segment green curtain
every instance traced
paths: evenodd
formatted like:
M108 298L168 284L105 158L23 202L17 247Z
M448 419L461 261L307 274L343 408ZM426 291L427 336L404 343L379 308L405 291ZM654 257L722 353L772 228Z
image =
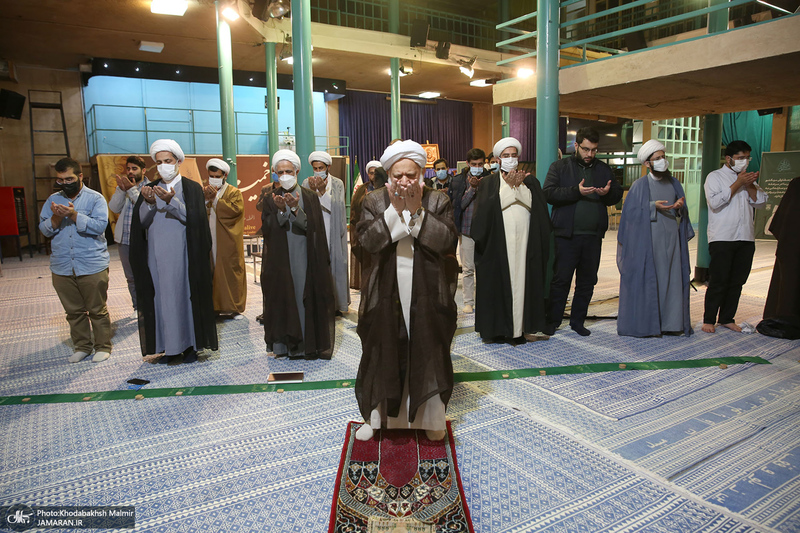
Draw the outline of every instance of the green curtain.
M736 140L746 141L752 148L751 155L752 159L747 171L758 171L761 166L761 153L770 151L772 131L772 115L760 116L757 111L746 111L744 112L729 113L723 115L723 126L722 141L724 145Z

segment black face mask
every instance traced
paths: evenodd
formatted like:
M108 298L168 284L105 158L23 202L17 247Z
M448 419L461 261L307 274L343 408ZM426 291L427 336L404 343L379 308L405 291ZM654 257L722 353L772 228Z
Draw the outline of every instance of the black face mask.
M69 197L75 196L79 192L81 185L80 181L74 181L76 182L62 184L61 187L62 191Z

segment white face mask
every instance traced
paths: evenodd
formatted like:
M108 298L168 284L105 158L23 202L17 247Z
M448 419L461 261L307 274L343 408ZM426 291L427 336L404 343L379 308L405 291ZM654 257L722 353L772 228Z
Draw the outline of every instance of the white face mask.
M479 176L484 173L484 168L482 167L470 167L470 173L474 176Z
M213 187L218 189L222 187L223 183L223 179L221 178L215 178L209 177L209 184Z
M284 174L279 177L280 184L283 189L288 190L292 189L296 185L297 181L296 176L292 175L286 175Z
M178 174L178 170L177 165L171 164L162 163L157 166L158 173L165 182L169 182L173 180Z
M655 161L651 161L651 164L654 171L660 172L664 172L668 169L668 164L667 159L663 158Z
M326 178L327 175L327 171L314 171L314 176L318 178Z
M518 158L514 157L507 157L505 158L501 158L501 169L505 172L510 172L516 169L518 165Z
M748 165L749 161L747 160L733 160L734 166L732 167L735 173L740 173L746 169Z

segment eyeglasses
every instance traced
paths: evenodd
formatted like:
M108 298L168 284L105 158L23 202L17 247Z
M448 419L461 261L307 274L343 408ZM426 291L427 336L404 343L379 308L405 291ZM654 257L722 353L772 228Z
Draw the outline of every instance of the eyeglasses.
M57 179L56 178L56 183L59 185L74 183L78 179L75 177L69 177L71 178Z
M578 147L581 151L582 152L586 154L595 154L599 151L598 150L597 148L589 148L579 145L578 146Z
M745 157L741 156L743 157L732 157L733 160L738 161L748 161L748 162L752 161L752 157Z

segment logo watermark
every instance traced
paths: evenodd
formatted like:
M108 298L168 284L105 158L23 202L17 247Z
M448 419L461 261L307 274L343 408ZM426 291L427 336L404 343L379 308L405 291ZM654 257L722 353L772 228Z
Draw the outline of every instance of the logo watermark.
M131 529L135 528L135 507L129 506L39 506L16 505L9 507L1 508L0 525L13 531L23 531L34 528L71 529Z

